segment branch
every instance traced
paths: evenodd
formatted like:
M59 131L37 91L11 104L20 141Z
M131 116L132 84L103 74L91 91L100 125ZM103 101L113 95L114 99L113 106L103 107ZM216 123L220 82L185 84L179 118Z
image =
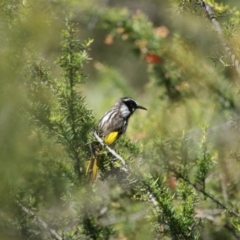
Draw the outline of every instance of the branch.
M223 38L223 34L221 26L219 22L216 17L212 8L209 4L202 0L201 3L201 5L205 11L208 17L212 23L216 31L220 38L221 42L232 62L232 64L235 68L239 76L240 76L240 63L235 54L232 52L230 47L229 46L227 41Z
M93 133L93 134L97 141L106 149L115 157L122 163L122 167L121 169L127 173L131 173L131 171L127 164L125 160L111 148L103 142L103 141L97 134L95 130ZM158 205L158 203L153 193L149 190L149 186L148 186L144 183L143 183L148 190L147 189L147 194L149 198L149 200L156 208Z
M223 210L216 209L214 210L209 210L211 211L201 209L197 209L196 219L197 218L206 219L214 223L214 224L219 225L220 219L221 219L221 215L223 212ZM238 233L236 228L228 223L226 223L223 225L230 233L234 234L233 235L236 239L240 239L240 236L236 233ZM216 217L217 215L218 219Z
M236 217L240 218L240 215L236 212L230 209L218 200L204 190L198 187L195 183L191 182L188 178L184 177L181 173L177 172L175 169L171 169L171 171L173 171L175 173L176 177L181 179L186 182L193 187L198 191L200 192L206 197L210 199L220 207L225 210L230 214Z
M97 141L105 148L122 163L122 170L126 172L129 172L129 168L128 165L127 165L125 160L111 148L103 142L103 141L97 134L95 130L93 133L93 134Z
M63 240L63 239L57 232L57 231L49 227L43 220L38 217L29 209L23 205L17 200L15 200L15 202L24 212L35 220L46 230L56 239L59 240Z

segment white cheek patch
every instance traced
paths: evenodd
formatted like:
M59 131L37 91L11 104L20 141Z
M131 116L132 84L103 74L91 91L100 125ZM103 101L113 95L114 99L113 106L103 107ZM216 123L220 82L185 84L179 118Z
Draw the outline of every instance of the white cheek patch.
M124 104L122 104L120 108L121 114L123 118L124 116L124 118L130 115L131 113L127 106Z

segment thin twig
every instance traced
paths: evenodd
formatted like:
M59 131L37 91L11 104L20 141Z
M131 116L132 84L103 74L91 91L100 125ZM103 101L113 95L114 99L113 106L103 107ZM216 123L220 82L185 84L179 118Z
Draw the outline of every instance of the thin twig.
M122 170L128 173L130 173L130 169L125 160L111 148L103 142L103 141L98 135L95 130L93 133L93 134L97 141L106 149L115 157L122 163ZM145 187L147 187L147 194L149 198L149 200L156 208L158 205L158 203L153 193L150 191L148 186L144 183Z
M37 216L29 209L23 205L17 200L15 200L15 202L24 212L35 220L46 230L56 239L59 240L63 240L63 239L57 232L57 231L49 227L46 222L45 222L40 218Z
M93 134L97 141L105 148L114 156L119 160L120 160L122 164L122 168L121 169L126 172L129 172L129 169L128 165L127 165L125 160L111 148L103 142L103 141L97 134L95 130L93 133Z
M235 68L237 72L239 75L240 77L240 62L237 58L235 54L234 54L229 46L228 42L223 38L223 34L221 26L219 22L216 17L212 8L209 4L202 0L201 3L201 5L205 11L208 17L212 23L216 31L220 38L221 42L232 62L232 64Z
M196 218L206 219L214 223L215 224L219 224L219 222L217 222L221 219L221 215L223 212L223 210L216 209L215 212L211 210L212 211L207 211L203 210L199 209L201 210L197 210ZM236 239L240 239L240 236L239 236L236 228L228 223L225 223L223 226L230 232L231 232ZM218 219L217 220L216 215L218 215Z
M158 203L154 195L153 196L153 192L152 194L149 190L147 190L147 194L149 198L149 201L153 203L152 204L156 207L158 207Z
M198 191L200 192L206 197L212 200L212 202L216 203L217 205L228 212L228 213L237 217L240 218L240 215L236 212L230 209L226 206L213 196L212 195L208 193L204 190L198 187L195 183L191 182L188 178L184 177L183 175L178 172L175 171L177 170L171 169L171 171L175 173L176 177L181 179L186 182L193 187Z

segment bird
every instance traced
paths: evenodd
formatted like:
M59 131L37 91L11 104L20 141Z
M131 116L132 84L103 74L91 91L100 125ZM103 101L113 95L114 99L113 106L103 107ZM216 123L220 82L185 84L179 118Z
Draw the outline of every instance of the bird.
M118 99L115 103L100 119L96 128L96 132L106 145L110 146L121 136L126 132L128 124L129 119L136 109L141 109L146 110L148 109L138 104L136 101L129 97L123 97ZM98 157L99 153L99 145L95 142L91 145L92 155L90 159L86 170L86 174L90 176L91 183L96 181L99 165L99 161Z

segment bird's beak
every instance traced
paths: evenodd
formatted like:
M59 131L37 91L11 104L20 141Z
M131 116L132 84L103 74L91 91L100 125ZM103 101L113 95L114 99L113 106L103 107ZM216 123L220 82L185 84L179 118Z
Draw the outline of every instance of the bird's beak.
M137 108L140 109L146 110L148 109L142 106L138 105L137 104Z

